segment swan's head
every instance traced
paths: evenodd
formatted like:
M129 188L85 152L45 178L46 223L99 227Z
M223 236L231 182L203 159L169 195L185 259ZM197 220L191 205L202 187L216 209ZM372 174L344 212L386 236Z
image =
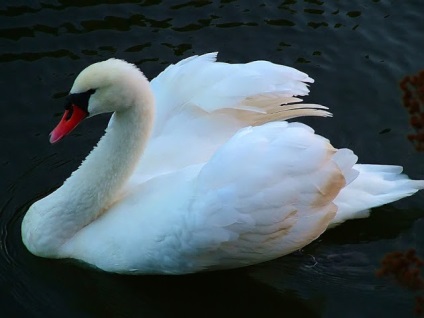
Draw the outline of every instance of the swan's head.
M93 64L84 69L77 77L66 100L65 108L65 112L61 120L54 130L50 133L50 142L54 143L58 141L73 130L83 119L102 113L113 112L122 112L135 105L137 100L145 98L150 98L150 91L148 82L141 71L134 65L122 60L116 59L111 59ZM144 92L145 96L138 96Z

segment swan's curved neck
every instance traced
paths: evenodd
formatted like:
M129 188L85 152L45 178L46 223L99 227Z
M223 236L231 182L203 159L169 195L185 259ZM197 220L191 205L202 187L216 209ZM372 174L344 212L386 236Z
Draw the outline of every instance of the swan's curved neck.
M22 230L24 243L30 251L39 256L58 257L58 251L62 245L81 229L98 217L114 200L117 194L134 169L148 140L152 128L154 107L145 103L153 103L152 99L139 96L138 100L141 105L135 105L119 112L115 112L110 121L105 134L76 171L66 180L62 186L50 195L34 204L30 209L25 217Z
M147 142L150 133L153 120L153 107L131 107L127 110L122 112L115 112L112 117L106 130L106 133L77 170L65 182L60 191L66 192L73 195L76 200L84 202L84 206L89 207L89 209L81 209L81 211L86 210L87 214L83 216L80 211L78 217L80 220L87 219L83 223L87 224L95 218L112 202L124 183L133 171Z

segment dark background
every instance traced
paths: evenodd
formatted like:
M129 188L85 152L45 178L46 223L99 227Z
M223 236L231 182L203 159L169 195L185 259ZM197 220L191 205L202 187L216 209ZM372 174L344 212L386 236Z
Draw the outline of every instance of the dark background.
M381 259L388 251L415 248L420 256L424 254L424 197L422 193L396 203L375 209L370 219L351 221L327 233L303 250L271 262L239 270L178 277L128 277L98 272L81 267L72 262L40 259L26 252L20 237L21 220L30 204L59 186L78 165L103 133L108 117L99 117L84 123L64 141L52 147L48 142L48 134L62 115L64 99L76 75L88 64L111 57L123 58L138 65L151 79L168 65L190 55L218 51L220 61L241 62L262 59L293 66L307 73L316 80L306 100L329 106L334 114L332 119L303 119L338 147L349 147L358 154L361 162L403 165L410 177L424 179L424 154L416 151L406 136L413 132L398 83L405 76L417 73L424 68L424 22L422 15L424 5L421 0L395 1L346 1L291 0L281 1L158 1L108 1L107 5L94 1L31 1L7 0L0 3L0 194L0 316L5 317L121 317L220 316L343 317L409 317L413 311L413 295L387 280L374 277Z

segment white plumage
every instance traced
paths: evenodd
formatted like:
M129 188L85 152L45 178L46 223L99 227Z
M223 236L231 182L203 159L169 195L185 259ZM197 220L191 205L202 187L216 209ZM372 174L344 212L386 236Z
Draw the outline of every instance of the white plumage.
M387 203L412 194L424 187L424 181L414 181L401 174L401 166L356 165L357 158L350 149L334 149L327 139L315 134L311 127L298 123L289 123L282 120L302 116L331 116L324 106L299 103L297 96L306 95L312 79L298 70L264 61L257 61L245 64L229 64L216 62L216 53L191 57L170 66L149 84L137 68L123 61L113 59L88 66L76 79L70 94L78 94L95 90L89 99L87 111L92 115L103 112L115 111L105 135L98 145L61 188L32 206L25 217L22 227L23 242L33 254L45 257L78 259L104 270L121 273L151 273L181 274L199 271L240 267L280 257L308 244L329 227L349 219L366 216L369 208Z

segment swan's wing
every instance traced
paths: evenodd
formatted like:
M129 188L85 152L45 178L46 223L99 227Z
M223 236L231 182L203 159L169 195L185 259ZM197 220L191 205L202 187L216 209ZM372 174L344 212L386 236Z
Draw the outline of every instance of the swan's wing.
M276 122L257 127L244 128L218 150L200 172L197 181L197 185L186 222L188 228L193 230L187 232L186 244L193 247L187 251L193 254L186 259L196 259L204 268L227 267L241 266L261 262L287 254L306 245L319 236L327 227L336 214L337 208L333 201L341 189L348 183L355 179L358 173L352 167L358 158L348 149L335 150L326 139L315 134L311 128L299 123Z
M153 134L140 164L140 170L135 174L140 182L159 174L170 172L188 165L207 161L217 148L225 142L241 128L251 125L257 125L274 120L281 120L301 116L331 116L322 105L299 104L300 99L293 97L307 95L309 91L307 83L314 82L309 76L293 68L264 61L257 61L245 64L232 64L216 62L216 52L203 55L190 57L168 67L151 82L156 101L156 114Z
M168 67L151 82L156 99L157 107L155 130L154 134L158 134L169 125L172 118L182 112L189 112L195 109L209 114L217 111L228 110L234 111L231 116L237 117L247 124L263 123L270 120L285 119L308 115L325 116L331 115L326 111L322 110L327 108L319 105L299 104L292 106L287 105L301 101L293 96L303 96L310 93L306 83L313 83L313 79L306 74L293 68L264 61L256 61L244 64L231 64L216 61L217 53L210 53L199 56L192 56Z

